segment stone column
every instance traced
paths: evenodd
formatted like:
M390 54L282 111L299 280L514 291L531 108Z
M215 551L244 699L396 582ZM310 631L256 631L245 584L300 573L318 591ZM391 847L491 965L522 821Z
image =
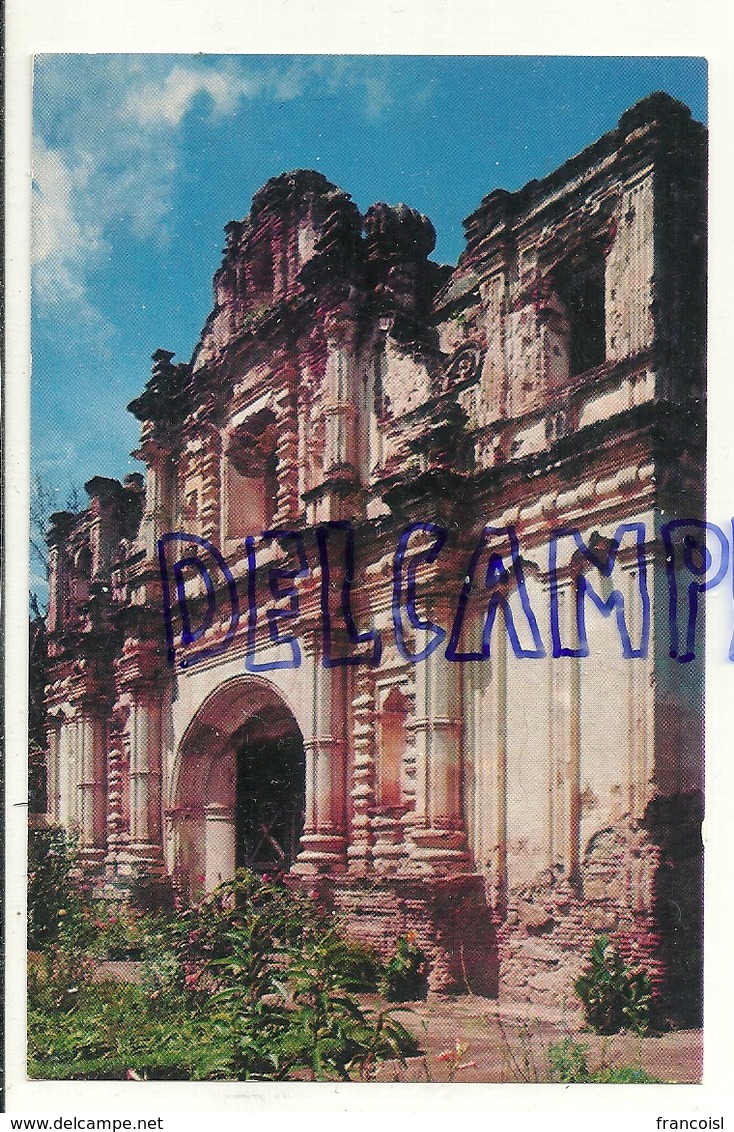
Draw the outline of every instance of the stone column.
M104 721L98 706L92 703L84 703L82 711L77 720L78 752L78 776L77 780L80 847L86 858L102 855L105 847L106 827L105 735Z
M217 802L209 802L205 808L205 831L204 835L205 879L206 892L210 891L223 881L230 880L234 875L236 868L236 830L235 815L231 808Z
M47 744L47 803L46 807L48 818L55 824L61 822L60 805L60 798L61 784L60 780L61 766L60 748L61 744L61 719L56 715L49 715L46 728Z
M462 738L461 665L447 661L441 649L437 649L415 669L416 689L415 722L412 729L415 738L416 767L415 823L410 834L413 844L410 854L411 865L426 871L440 873L467 871L469 863L461 810L461 742ZM436 602L432 619L439 623L450 624L449 601Z
M123 857L135 869L142 867L148 873L163 868L161 779L162 765L162 730L161 707L163 696L158 648L154 641L127 641L119 665L119 687L122 697L129 706L129 714L125 723L124 740L129 746L129 842Z
M312 737L304 742L306 761L306 811L302 847L293 871L304 873L332 873L344 871L346 864L346 826L347 685L348 671L343 667L325 669L317 660L314 670Z
M145 506L138 537L138 544L144 546L147 559L155 559L157 554L157 541L161 534L172 529L173 513L173 487L170 466L170 452L166 447L155 441L144 432L139 455L145 462L147 467L145 490Z

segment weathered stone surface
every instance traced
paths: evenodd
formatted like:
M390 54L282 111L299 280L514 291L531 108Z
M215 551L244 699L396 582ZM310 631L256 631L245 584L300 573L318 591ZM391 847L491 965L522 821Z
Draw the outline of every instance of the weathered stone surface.
M518 902L518 916L519 920L526 928L537 929L548 928L552 927L554 923L552 913L545 907L526 901L522 900Z

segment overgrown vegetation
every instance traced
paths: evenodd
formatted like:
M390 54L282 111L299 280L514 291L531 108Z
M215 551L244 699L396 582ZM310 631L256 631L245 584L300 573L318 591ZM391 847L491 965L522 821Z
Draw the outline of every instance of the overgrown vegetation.
M146 958L166 946L171 917L160 910L154 913L144 911L132 903L124 904L117 900L91 899L91 885L82 880L78 868L76 841L61 828L52 826L32 829L29 836L28 875L28 950L43 952L46 958L57 948L66 955L114 960Z
M428 986L428 964L426 955L416 942L412 932L399 937L393 957L387 962L380 985L380 989L388 1001L397 1002L415 1001L426 997Z
M103 983L79 988L73 998L57 999L53 1008L46 999L39 999L33 986L29 987L28 1033L29 1039L28 1073L31 1077L49 1079L123 1079L127 1078L197 1080L231 1077L231 1045L227 1034L214 1025L208 1016L193 1015L182 1004L161 1006L144 987L125 983Z
M259 877L243 869L191 908L165 911L165 892L135 891L136 903L95 899L79 873L75 843L60 828L34 830L30 841L28 918L29 1074L34 1077L61 1079L264 1080L371 1080L384 1060L393 1061L392 1078L398 1080L407 1058L420 1052L417 1042L389 1009L380 1009L356 995L379 993L390 1002L415 1001L427 994L428 960L412 932L399 937L392 956L383 964L371 950L350 940L343 926L310 895L279 878ZM589 1027L605 1035L624 1028L640 1036L640 1054L637 1066L611 1067L605 1059L590 1069L588 1047L568 1036L549 1045L538 1024L523 1022L509 1031L499 1015L495 1020L511 1079L525 1081L640 1083L656 1080L642 1069L642 1038L650 1028L652 988L645 972L628 967L606 936L595 939L586 968L574 986L585 1006ZM460 1039L434 1058L451 1081L476 1065L469 1046ZM99 963L119 959L137 959L136 983L103 981Z
M49 897L49 913L41 916L34 899L32 921L35 942L41 949L29 965L29 1073L43 1078L134 1077L166 1079L345 1080L372 1078L380 1059L402 1060L419 1050L411 1034L389 1013L360 1005L354 992L376 989L382 966L369 949L350 943L335 920L302 892L289 890L280 880L264 880L242 869L195 907L164 919L96 900L94 908L85 907L73 868L73 848L55 831L43 840L50 877L34 876L34 882ZM87 955L110 958L146 957L142 986L107 983L92 985L93 963L79 960L79 940L84 939ZM65 924L66 915L75 926L76 939Z
M640 1040L636 1065L613 1066L608 1064L608 1050L606 1044L602 1044L601 1055L596 1065L590 1066L590 1053L588 1045L577 1041L569 1034L557 1041L548 1043L544 1037L540 1021L525 1020L510 1029L498 1014L495 1020L499 1034L499 1044L510 1075L510 1079L530 1083L552 1082L568 1084L573 1083L652 1083L660 1080L645 1071L642 1065L642 1041Z
M575 990L584 1005L588 1026L600 1034L613 1034L624 1028L643 1036L649 1029L651 1024L653 989L649 978L644 970L628 966L607 936L603 935L594 940L586 968L575 982Z
M573 1041L569 1036L558 1042L550 1044L548 1048L549 1073L551 1081L567 1083L588 1080L587 1055L588 1051L585 1045Z
M60 827L33 829L29 836L28 871L28 948L33 952L62 942L67 950L76 950L90 942L94 935L85 901L88 891L75 874L77 857L75 844Z
M549 1078L551 1081L565 1083L654 1083L660 1080L646 1072L641 1065L610 1067L603 1065L592 1072L587 1065L588 1049L584 1044L573 1041L569 1036L548 1046Z

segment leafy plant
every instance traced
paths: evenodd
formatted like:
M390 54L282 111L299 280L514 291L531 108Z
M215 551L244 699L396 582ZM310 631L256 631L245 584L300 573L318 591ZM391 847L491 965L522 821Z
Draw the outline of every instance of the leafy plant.
M312 1079L327 1079L331 1077L349 1081L355 1072L362 1077L370 1077L378 1060L386 1057L404 1059L405 1054L417 1052L417 1045L405 1028L387 1013L377 1013L361 1008L345 988L345 971L333 961L334 954L339 954L338 937L334 929L326 932L310 932L306 934L301 949L291 956L288 973L294 1009L291 1018L290 1046L298 1046L300 1064Z
M394 953L387 963L380 984L380 988L387 999L394 1002L415 1001L426 997L428 986L428 961L424 951L416 944L414 933L408 933L398 938Z
M405 1029L392 1018L363 1010L349 992L368 984L374 985L377 964L372 952L343 938L336 921L319 909L313 900L299 892L290 892L280 881L263 881L242 869L231 883L221 886L198 907L194 926L183 938L185 980L193 994L201 988L213 989L218 1022L232 1036L232 1065L239 1079L281 1079L303 1076L316 1080L351 1079L354 1074L368 1075L378 1058L401 1057L416 1046Z
M602 1069L589 1076L587 1080L593 1083L619 1083L623 1084L632 1083L661 1083L661 1079L649 1074L643 1068L632 1066L622 1066Z
M557 1082L568 1083L588 1081L589 1077L586 1057L589 1049L584 1045L567 1036L559 1042L551 1043L548 1048L548 1058L550 1070L550 1079Z
M653 990L648 975L640 968L634 969L627 966L608 936L603 935L594 940L586 969L574 983L575 991L584 1004L588 1026L597 1032L604 1034L615 1033L624 1028L641 1035L647 1032L650 1026Z
M85 901L84 887L76 872L78 863L76 844L60 826L31 829L29 836L28 873L28 948L32 951L40 950L63 940L68 950L74 950L85 947L94 936L94 929Z

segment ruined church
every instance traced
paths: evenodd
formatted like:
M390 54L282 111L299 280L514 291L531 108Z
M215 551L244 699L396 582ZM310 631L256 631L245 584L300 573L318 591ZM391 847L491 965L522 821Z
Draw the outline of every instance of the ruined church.
M247 218L227 224L223 261L214 278L214 306L190 362L159 348L150 380L129 408L140 422L143 475L89 480L87 510L52 516L47 726L47 819L76 832L84 866L100 889L116 892L145 877L166 880L183 899L195 899L243 866L304 884L342 917L352 935L386 952L410 929L430 956L430 986L558 1005L596 934L609 933L628 959L644 963L664 997L690 1014L699 998L701 926L702 664L671 657L664 555L658 535L666 516L702 516L705 421L706 138L704 128L670 96L656 93L623 114L616 128L547 176L515 192L493 190L465 222L466 246L455 270L433 262L433 224L409 206L377 203L364 213L320 173L300 170L272 178L255 196ZM601 607L614 585L632 647L648 632L649 647L623 651L618 607ZM579 647L580 604L588 648Z

